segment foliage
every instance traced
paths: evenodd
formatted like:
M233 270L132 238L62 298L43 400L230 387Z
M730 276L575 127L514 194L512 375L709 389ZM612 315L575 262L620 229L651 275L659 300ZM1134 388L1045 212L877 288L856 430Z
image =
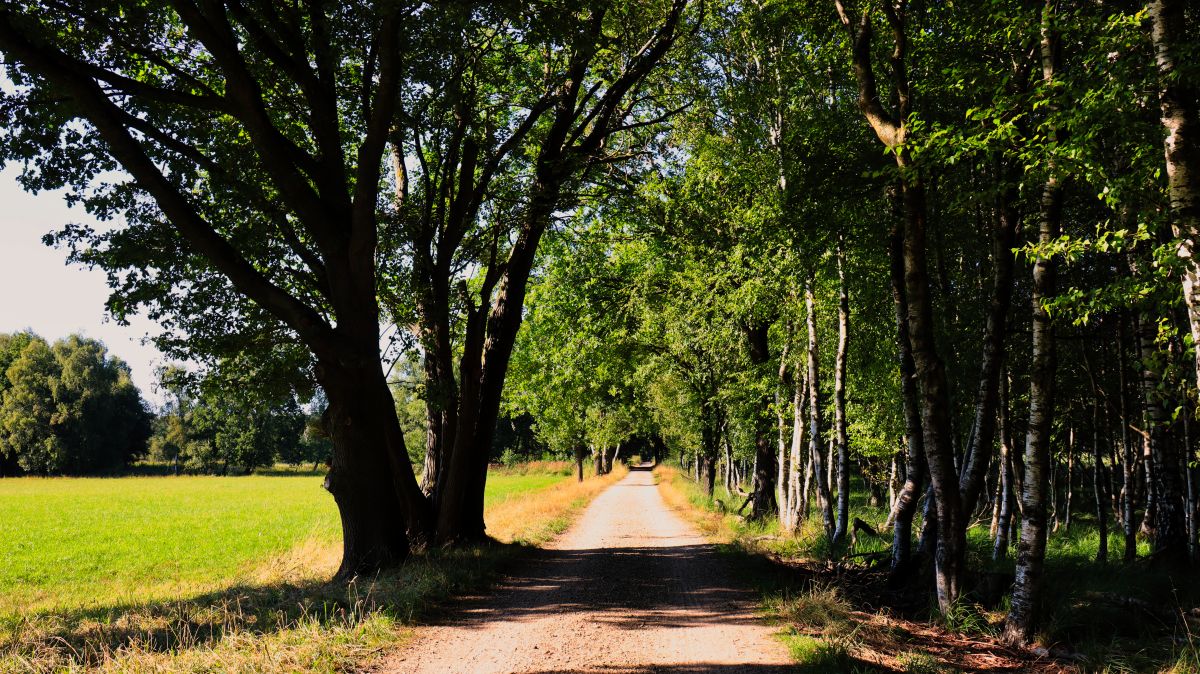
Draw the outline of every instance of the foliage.
M5 463L35 474L85 474L118 471L146 453L151 418L123 360L110 356L102 343L75 334L51 344L31 333L0 336L0 365L5 365L0 382L0 455Z
M304 413L298 397L300 393L289 387L288 380L271 379L279 374L248 369L247 363L225 360L212 370L191 372L177 365L165 366L158 371L158 388L169 395L161 415L156 420L156 431L151 440L151 456L158 460L171 463L177 471L227 474L231 469L246 472L270 466L279 461L295 465L309 462L317 464L328 460L331 449L320 420L322 400L318 398L311 413Z

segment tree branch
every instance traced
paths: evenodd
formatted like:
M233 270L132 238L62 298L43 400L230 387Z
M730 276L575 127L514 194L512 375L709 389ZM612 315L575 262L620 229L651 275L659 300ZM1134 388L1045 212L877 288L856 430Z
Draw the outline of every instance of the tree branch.
M75 61L58 50L37 45L15 27L10 12L0 10L0 48L63 90L80 105L84 117L95 126L115 159L135 178L139 186L154 198L159 207L179 233L233 283L243 293L295 330L318 355L332 355L332 329L317 312L268 280L204 219L159 169L125 127L126 114L111 101L93 79L74 68Z
M838 15L850 38L853 68L859 91L858 106L882 143L891 150L903 144L904 138L903 120L898 120L885 110L879 98L876 80L871 61L871 47L872 31L869 10L864 10L856 30L852 21L841 0L834 0Z

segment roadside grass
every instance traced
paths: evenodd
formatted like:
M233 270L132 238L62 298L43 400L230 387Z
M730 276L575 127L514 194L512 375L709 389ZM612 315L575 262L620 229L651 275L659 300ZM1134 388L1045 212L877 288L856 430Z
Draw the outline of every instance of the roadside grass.
M1088 672L1200 673L1200 584L1194 575L1173 575L1149 563L1149 542L1138 538L1138 561L1130 566L1122 563L1123 538L1119 531L1110 531L1107 563L1095 562L1100 537L1093 515L1076 512L1069 532L1064 526L1049 535L1044 583L1047 588L1042 631L1038 637L1039 646L1064 658L1065 666ZM891 549L887 531L882 537L860 536L856 543L833 551L815 512L793 536L782 531L776 520L755 524L725 511L703 496L700 486L672 466L660 467L664 496L677 507L685 506L706 534L742 555L799 564L818 572L839 563L870 560L869 554ZM907 616L934 630L981 641L994 641L1007 611L1007 600L987 609L966 600L944 615L933 609L930 596L922 613ZM1010 582L1014 571L1015 541L1004 560L993 561L988 521L980 522L968 531L968 567L979 574L972 582L980 583L988 576ZM856 516L880 530L887 514L884 509L870 507L860 483L851 494L851 522ZM796 591L777 580L763 581L763 567L740 561L736 566L755 569L758 577L746 579L767 596ZM905 652L911 663L892 662L893 671L933 671L920 651ZM857 634L862 642L890 643L861 626ZM742 497L731 499L719 485L715 498L740 505ZM887 620L871 619L870 623L889 629ZM780 614L768 601L769 614ZM912 622L900 627L912 632Z
M990 616L967 604L940 618L927 609L919 616L904 616L881 601L862 603L862 594L873 592L880 572L867 569L870 554L886 552L891 546L887 536L859 535L857 542L832 550L816 512L793 535L783 531L774 518L764 523L752 523L705 498L699 485L675 467L666 465L657 468L657 478L663 498L697 525L730 559L730 569L762 594L764 615L779 626L779 637L788 646L801 672L883 672L946 673L964 671L1008 671L1051 672L1074 671L1053 661L1038 660L1032 654L1015 651L995 642ZM887 515L882 509L870 507L862 490L851 494L851 522L856 516L878 528ZM717 500L729 497L718 487Z
M256 500L246 497L221 511L230 519L252 519L267 527L277 512L289 520L317 519L293 525L298 533L287 545L241 545L239 538L262 529L251 527L205 531L195 548L231 546L245 557L225 560L224 567L205 551L178 545L162 557L174 556L173 572L181 576L169 584L158 582L158 566L131 559L140 551L154 557L160 553L142 547L171 538L168 532L138 529L182 520L184 529L204 500L177 502L170 487L125 488L125 479L105 479L106 487L87 485L118 503L130 499L161 514L175 514L128 528L121 518L100 516L90 524L107 528L102 535L82 541L103 553L106 542L118 549L90 568L95 587L91 601L80 602L79 586L87 584L86 575L57 590L44 582L36 596L40 610L22 610L14 599L0 616L0 672L107 671L259 672L264 671L315 672L358 670L408 638L410 627L437 604L455 594L483 588L528 545L541 544L563 530L592 498L623 475L623 471L579 483L558 473L498 470L489 473L485 519L498 544L461 550L435 550L415 557L396 571L344 584L328 583L340 555L335 508L316 481L312 505L302 487L278 483L302 478L265 478ZM45 508L27 503L41 501L27 490L73 491L54 480L31 480L19 501L35 514ZM64 527L60 500L39 521L58 525L42 531L48 536ZM41 539L41 533L19 522L11 525L25 541ZM0 482L0 500L14 487ZM50 556L43 561L56 570L61 562ZM189 478L154 478L169 485ZM140 570L122 575L122 563ZM256 478L206 478L237 482ZM110 586L105 579L114 575L120 579ZM19 546L0 538L0 546Z

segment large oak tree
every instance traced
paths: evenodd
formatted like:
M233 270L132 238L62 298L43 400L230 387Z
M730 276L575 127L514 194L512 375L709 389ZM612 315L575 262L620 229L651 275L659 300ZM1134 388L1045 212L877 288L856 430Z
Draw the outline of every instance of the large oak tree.
M46 2L0 4L0 45L6 78L1 156L25 163L23 182L31 190L65 187L98 218L115 222L107 232L69 226L57 239L74 247L76 259L106 268L114 289L109 308L120 318L142 306L169 328L160 343L176 354L213 358L293 339L311 354L311 370L329 399L324 422L336 448L326 483L341 512L344 546L341 577L385 567L404 559L415 543L477 539L483 535L482 498L487 452L535 249L556 212L572 205L574 190L619 142L613 135L655 123L662 113L641 85L668 53L680 32L686 0L625 6L604 3L493 3L178 1ZM411 466L380 356L382 322L414 320L426 350L440 437L430 437L437 485L423 492ZM457 378L447 360L450 293L466 301Z

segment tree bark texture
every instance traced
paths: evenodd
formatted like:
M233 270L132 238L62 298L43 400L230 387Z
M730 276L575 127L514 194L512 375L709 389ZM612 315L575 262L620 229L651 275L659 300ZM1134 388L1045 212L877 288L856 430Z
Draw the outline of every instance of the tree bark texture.
M843 541L848 531L850 487L850 467L848 434L847 430L845 381L849 340L849 295L845 272L845 257L843 237L839 236L836 251L836 263L839 286L838 321L838 339L835 364L834 391L834 423L836 454L837 508L836 524L833 541L838 544Z
M1190 330L1195 343L1200 344L1200 268L1196 256L1200 238L1200 108L1196 82L1181 75L1179 59L1187 40L1186 0L1154 0L1148 4L1150 32L1159 78L1159 98L1161 122L1165 131L1164 150L1172 228L1180 243L1178 254L1186 260L1182 283ZM1195 367L1196 381L1200 386L1200 349L1196 349Z
M967 446L960 484L964 514L969 518L975 509L983 482L992 460L999 381L1007 332L1007 317L1011 304L1014 270L1014 249L1020 215L1016 208L1018 193L1013 177L1006 176L1006 185L996 207L997 215L992 238L992 291L984 334L979 377L974 409L974 419Z
M903 222L898 218L889 238L891 289L896 318L897 344L902 401L905 425L905 479L892 507L893 535L891 574L893 582L905 576L909 568L912 543L912 525L920 496L925 487L926 470L923 432L915 380L915 373L908 328L908 305L904 281Z
M789 450L787 486L787 504L783 512L783 525L787 531L797 531L806 515L807 485L805 475L808 462L804 450L804 408L808 377L795 377L792 404L792 432Z
M1033 264L1032 324L1032 355L1030 367L1029 417L1025 451L1025 465L1021 533L1017 551L1016 574L1011 604L1004 631L1007 640L1017 643L1027 643L1033 638L1037 624L1047 535L1047 477L1051 455L1051 437L1054 414L1054 390L1056 367L1056 346L1050 317L1044 303L1056 293L1056 261L1041 251ZM1063 193L1055 167L1051 161L1048 178L1042 190L1038 238L1039 245L1047 246L1059 237ZM1058 39L1050 28L1055 6L1053 0L1047 0L1042 15L1041 61L1044 81L1053 81L1057 67Z
M1175 439L1171 436L1168 417L1159 387L1161 377L1155 366L1162 354L1156 348L1157 325L1152 316L1143 316L1139 324L1138 342L1141 354L1142 391L1144 403L1148 460L1146 460L1148 496L1146 521L1150 526L1153 559L1157 563L1182 565L1188 562L1188 547L1180 466Z
M417 544L427 542L432 531L432 517L408 462L396 460L396 449L389 444L403 441L392 398L376 362L366 372L350 373L319 364L318 375L329 400L324 423L334 445L331 465L324 482L326 489L333 495L341 517L343 536L343 558L336 577L343 579L395 565L408 556L411 540Z
M1006 374L1000 381L998 416L1000 443L999 487L997 497L998 509L993 550L993 561L1007 558L1015 495L1011 435L1008 422L1008 384Z
M822 411L819 389L819 348L816 325L815 300L811 279L805 288L806 318L808 337L807 366L808 370L809 426L809 450L816 482L817 504L820 509L826 535L832 538L835 526L826 462L828 460L822 440Z

